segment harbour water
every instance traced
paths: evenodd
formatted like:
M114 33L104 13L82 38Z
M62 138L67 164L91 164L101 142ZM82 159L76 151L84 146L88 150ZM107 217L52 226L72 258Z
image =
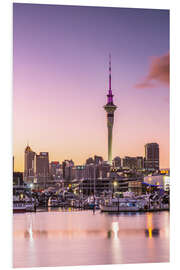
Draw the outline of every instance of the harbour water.
M102 213L97 210L94 214L92 210L82 211L72 210L71 208L64 210L60 208L54 209L51 208L33 213L13 214L13 267L29 267L62 266L85 265L114 264L169 262L169 211L148 213L126 213L114 214Z

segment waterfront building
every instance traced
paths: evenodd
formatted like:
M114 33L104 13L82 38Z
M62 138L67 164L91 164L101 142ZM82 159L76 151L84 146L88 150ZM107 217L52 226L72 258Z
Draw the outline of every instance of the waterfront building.
M159 174L157 175L145 176L144 179L144 183L148 184L150 187L157 186L157 187L166 191L169 191L170 189L170 175L168 174Z
M27 183L33 183L35 174L35 157L36 153L33 151L32 150L28 144L25 149L24 158L24 182Z
M159 170L159 145L156 143L149 143L145 145L145 168L149 170Z
M164 168L166 169L161 169L160 172L160 174L165 175L170 175L170 169L168 168Z
M85 195L92 195L97 194L95 195L100 195L111 192L112 193L116 192L120 193L127 192L127 191L134 192L137 194L141 194L146 192L146 187L143 182L139 179L132 177L120 177L116 176L118 177L108 177L100 179L85 179L79 183L79 190Z
M48 180L49 182L49 153L47 152L40 152L39 156L37 153L36 158L36 174L37 182L39 183L43 183L41 182L46 183Z
M104 107L105 110L107 114L107 119L108 137L108 160L109 164L112 164L112 139L113 131L114 117L114 113L117 108L117 107L113 102L113 96L111 86L111 54L109 57L109 89L107 97L107 103Z
M143 192L143 190L145 194L146 191L144 185L143 187L143 182L141 181L129 181L128 184L128 191L131 192L132 192L138 195L141 195Z

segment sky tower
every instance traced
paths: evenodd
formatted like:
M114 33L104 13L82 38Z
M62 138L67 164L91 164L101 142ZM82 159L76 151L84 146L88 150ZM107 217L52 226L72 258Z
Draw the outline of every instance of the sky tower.
M112 135L114 120L114 113L117 107L113 102L113 96L111 88L111 54L109 54L109 89L107 97L107 103L104 107L104 108L107 113L107 118L108 136L108 161L111 165L112 163Z

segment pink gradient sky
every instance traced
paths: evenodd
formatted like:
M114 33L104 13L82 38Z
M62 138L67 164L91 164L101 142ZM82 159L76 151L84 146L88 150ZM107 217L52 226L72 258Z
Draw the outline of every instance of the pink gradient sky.
M169 85L154 79L152 87L135 87L147 77L154 57L158 59L167 54L169 50L169 12L165 10L155 10L77 7L23 4L14 4L14 25L13 50L14 54L13 75L14 92L13 97L14 127L14 146L15 170L24 170L24 150L28 140L34 152L49 151L50 160L57 160L61 162L65 159L73 159L76 164L83 164L88 157L95 154L100 155L107 160L107 135L106 116L103 106L106 102L106 96L108 88L108 55L111 51L112 59L112 86L114 97L114 102L118 107L115 116L113 135L113 157L118 156L123 157L127 155L131 156L144 155L144 145L149 142L157 142L160 146L160 168L169 167Z

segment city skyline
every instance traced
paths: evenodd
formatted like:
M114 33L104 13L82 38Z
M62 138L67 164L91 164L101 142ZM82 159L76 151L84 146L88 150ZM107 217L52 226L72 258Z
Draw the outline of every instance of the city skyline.
M24 153L24 161L25 159L23 170L21 171L26 172L27 162L27 158L26 156L27 152L30 152L32 157L30 158L29 162L30 162L29 166L33 169L32 175L35 175L33 174L37 172L36 171L34 167L36 167L32 161L32 159L34 163L35 161L34 157L36 156L37 157L41 155L48 155L48 161L49 159L48 165L49 163L48 168L52 162L61 165L66 161L72 161L74 165L72 166L82 166L87 165L87 161L90 160L97 158L102 158L102 161L110 165L112 165L109 161L102 156L98 156L97 154L92 154L94 155L89 156L81 163L76 163L71 159L73 158L68 159L58 160L53 160L49 158L49 154L48 150L47 152L42 151L38 153L38 152L31 148L31 147L28 142L25 148ZM152 157L147 155L147 146L156 145L157 145L158 149L158 156L157 158L153 157L154 160L154 161L159 163L160 162L156 160L159 160L159 146L157 143L153 142L152 142L144 145L144 152L141 157L136 154L133 156L127 156L129 155L121 156L116 156L112 158L112 161L116 162L115 161L117 158L121 160L121 166L123 169L123 160L125 160L127 158L143 158L144 166L147 159L148 160L152 158ZM15 159L13 155L13 168L14 168ZM166 169L164 168L159 168L159 165L156 167L160 169ZM13 169L14 172L17 171ZM149 161L147 162L151 162L153 161Z
M113 8L76 7L24 4L14 4L14 132L14 145L15 171L22 171L24 166L24 150L27 140L37 152L46 151L50 152L50 160L57 160L72 159L77 164L82 164L87 158L96 154L107 160L107 129L103 106L106 101L106 96L108 89L108 55L111 51L112 59L112 88L118 108L114 122L113 139L113 157L120 156L144 156L144 144L156 141L160 146L160 167L169 168L169 69L167 70L169 58L169 12L165 10L153 10ZM72 22L76 30L72 32Z

